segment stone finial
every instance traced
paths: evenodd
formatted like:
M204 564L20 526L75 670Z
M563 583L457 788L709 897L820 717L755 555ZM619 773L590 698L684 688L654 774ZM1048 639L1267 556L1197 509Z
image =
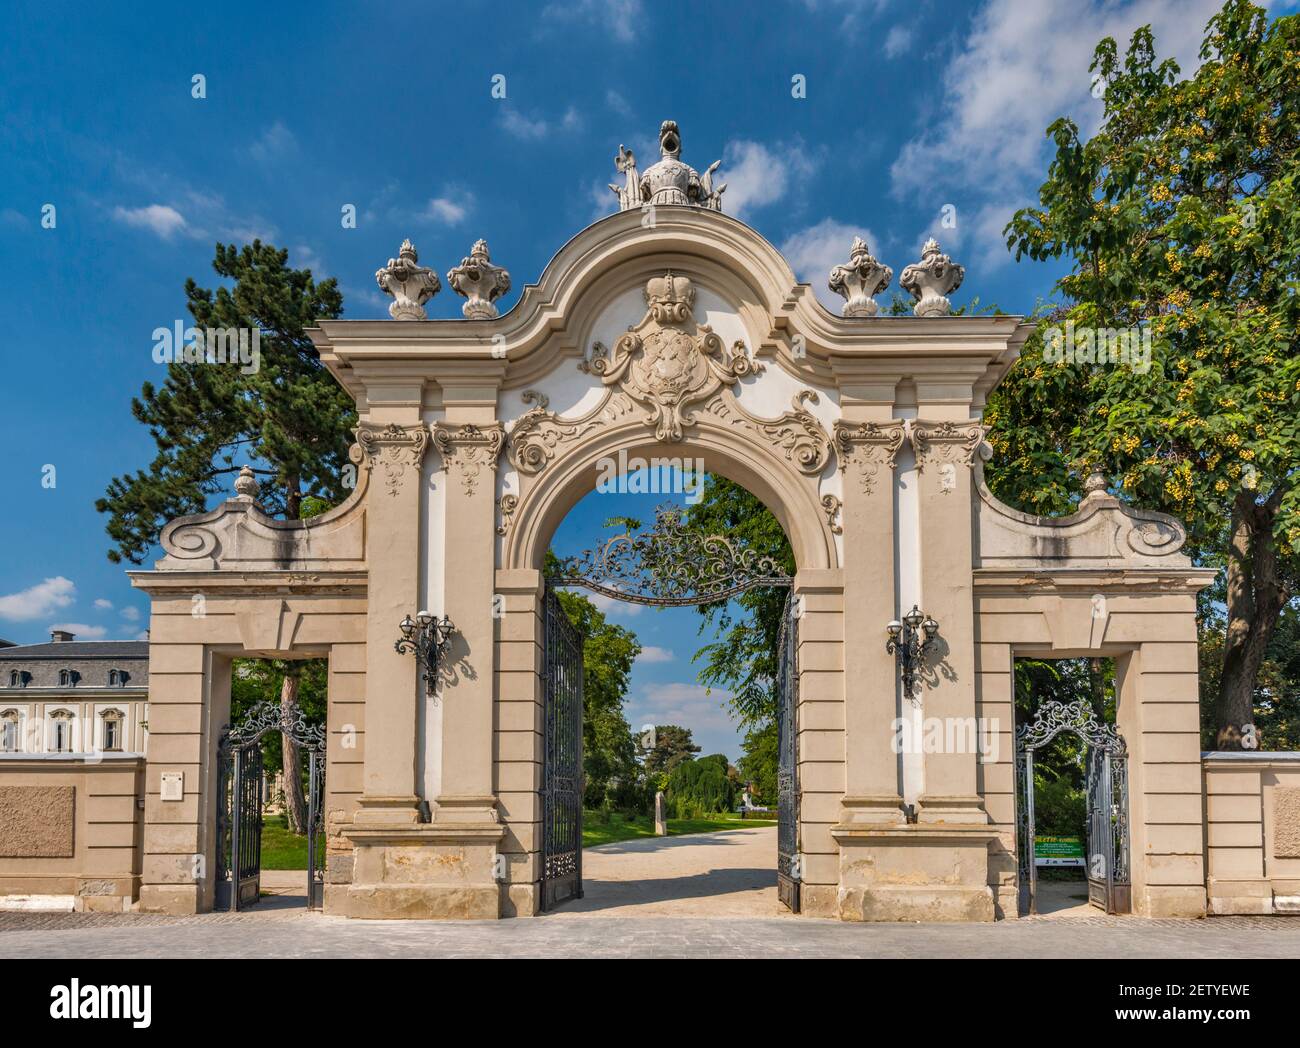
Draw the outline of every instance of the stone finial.
M934 238L929 238L922 249L922 261L907 266L902 272L899 285L916 299L914 314L919 317L944 316L951 314L951 304L947 296L959 288L964 278L964 267L952 261L950 257L942 253L939 244Z
M243 465L234 483L234 489L239 500L247 502L255 502L260 491L260 487L252 468L248 465Z
M847 299L841 313L846 317L872 317L877 315L879 306L871 296L885 289L893 278L892 268L881 263L871 255L865 241L860 237L855 237L850 252L850 262L834 266L829 275L829 289Z
M376 271L376 280L380 289L395 299L389 307L390 316L396 320L424 320L428 317L422 306L442 288L436 273L430 269L419 265L417 252L410 239L404 239L396 259L390 258L386 267Z
M1107 480L1104 474L1099 470L1093 469L1087 476L1084 483L1085 499L1109 496Z
M447 272L447 280L453 290L468 299L462 310L465 317L472 320L494 319L500 315L494 302L511 289L511 280L507 271L491 262L487 242L480 238L473 246L470 256L463 258L460 265Z

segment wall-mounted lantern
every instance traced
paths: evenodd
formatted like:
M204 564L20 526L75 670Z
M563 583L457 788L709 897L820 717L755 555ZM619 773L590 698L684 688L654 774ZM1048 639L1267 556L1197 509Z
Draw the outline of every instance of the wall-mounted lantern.
M914 697L917 671L925 653L931 645L939 629L939 623L932 617L925 614L915 605L901 620L893 620L886 627L888 635L887 650L890 654L895 654L899 665L904 695L909 698Z
M413 653L423 666L426 686L426 695L435 695L440 662L445 656L452 636L457 630L445 614L440 620L426 610L420 610L414 620L407 614L399 625L402 636L395 644L395 650L399 653Z

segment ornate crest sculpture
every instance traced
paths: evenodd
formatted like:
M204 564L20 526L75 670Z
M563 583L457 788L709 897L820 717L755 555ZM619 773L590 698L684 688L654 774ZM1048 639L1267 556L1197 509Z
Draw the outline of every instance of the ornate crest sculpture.
M912 294L916 302L913 313L919 317L944 316L951 314L951 305L947 296L959 288L964 278L964 267L952 261L950 257L942 252L938 243L934 238L929 238L922 248L922 261L906 266L900 277L900 286Z
M590 362L590 370L608 386L619 384L631 398L646 409L645 422L655 427L656 438L667 443L681 441L684 428L694 422L689 406L705 400L724 385L729 386L756 369L742 347L728 350L708 325L696 325L692 314L696 292L690 279L670 272L649 281L644 292L648 308L645 318L617 340L608 355L598 352Z
M676 121L667 120L662 123L659 135L661 159L639 176L634 154L620 145L615 161L616 169L625 176L625 185L610 184L610 188L618 198L620 211L636 209L646 205L686 205L721 211L721 197L726 188L725 183L715 188L713 179L721 161L715 161L702 175L681 160L681 136Z
M870 254L866 242L860 237L855 237L850 252L850 261L846 264L837 265L829 272L829 290L847 299L841 313L846 317L872 317L877 315L879 308L872 296L887 288L893 277L893 269L881 263Z
M430 268L419 266L417 250L409 239L404 239L396 259L390 258L386 267L376 271L376 281L380 289L395 299L389 307L390 316L396 320L424 320L428 317L422 306L439 291L441 286L437 276Z
M486 241L480 238L473 246L470 256L463 258L459 266L447 272L447 280L453 290L468 299L462 310L464 317L473 320L493 319L500 315L494 302L510 290L511 284L509 273L503 268L492 263Z

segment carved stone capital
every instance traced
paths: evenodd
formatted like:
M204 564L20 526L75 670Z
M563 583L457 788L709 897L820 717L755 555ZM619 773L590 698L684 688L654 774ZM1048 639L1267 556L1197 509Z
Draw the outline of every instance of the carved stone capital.
M486 241L480 238L473 246L470 256L464 257L459 265L448 272L447 277L448 283L455 292L467 298L462 310L464 317L473 320L495 319L500 314L494 302L510 290L511 284L509 273L503 268L492 263Z
M855 423L841 420L834 423L834 441L842 472L852 465L857 469L863 493L872 493L881 465L892 469L896 467L897 454L903 443L905 435L905 424L901 421Z
M950 421L931 423L914 420L909 423L910 438L915 452L918 472L933 464L973 465L989 427L977 422L957 423Z
M880 308L872 296L887 288L893 277L893 270L879 261L871 255L865 241L859 237L855 237L850 252L850 262L836 266L830 271L828 287L833 292L847 299L841 313L846 317L872 317L877 315Z
M917 317L945 316L951 314L951 305L947 296L959 288L964 278L964 267L956 263L947 255L943 254L938 243L934 238L930 238L923 247L921 261L906 266L900 277L900 286L911 294L916 301L913 312Z
M495 473L506 436L504 428L498 423L485 426L470 424L457 425L440 422L433 426L433 440L443 458L445 467L449 473L455 468L467 495L474 496L484 466Z
M380 289L395 298L389 307L390 316L396 320L424 320L428 317L422 306L439 291L441 286L438 277L431 269L419 265L417 249L407 238L402 244L397 258L390 258L386 267L376 271L376 281Z
M429 432L423 424L405 427L393 423L383 426L362 422L355 430L357 442L365 457L366 468L372 471L377 464L382 468L384 489L390 497L397 497L409 467L418 475L429 440Z

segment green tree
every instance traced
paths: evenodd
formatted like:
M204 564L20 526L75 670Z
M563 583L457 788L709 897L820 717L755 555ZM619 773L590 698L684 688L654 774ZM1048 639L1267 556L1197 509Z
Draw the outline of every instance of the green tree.
M661 788L666 778L679 764L692 759L701 751L701 747L694 744L691 729L676 725L656 725L654 736L654 745L644 757L644 771L654 788Z
M701 632L712 629L720 638L703 646L693 658L704 661L698 678L708 687L722 688L731 694L730 705L744 725L761 725L774 719L777 711L776 681L782 612L789 590L783 587L753 587L729 600L697 606L702 617ZM742 547L773 558L783 571L792 576L795 570L793 553L782 526L768 508L745 488L721 476L709 474L701 500L688 508L685 524L703 535L723 534Z
M584 749L584 804L593 808L608 806L640 809L645 807L645 791L634 736L623 713L633 664L642 649L634 633L608 621L588 598L578 593L559 591L558 597L567 617L583 636L584 692L583 741Z
M228 493L231 476L247 463L261 476L260 503L268 513L298 520L305 498L335 504L345 496L344 468L356 418L352 398L325 369L306 330L320 318L336 318L342 314L342 299L333 278L316 283L310 271L288 268L287 252L255 240L250 246L216 245L213 269L230 284L207 290L190 278L184 287L195 328L259 330L257 370L233 364L173 361L160 388L147 381L131 407L136 419L148 427L158 451L147 468L113 478L95 508L109 517L105 528L113 544L107 553L111 562L141 563L170 519L204 511L211 496ZM303 811L297 746L284 746L283 766L291 821ZM298 700L298 677L290 671L280 680L281 703L288 708Z
M1037 206L1019 210L1005 230L1017 258L1068 259L1072 268L1056 285L1062 301L1045 316L1099 332L1149 330L1154 348L1150 367L1076 365L1045 358L1042 327L989 405L990 440L998 455L989 478L999 496L1030 511L1061 514L1076 504L1082 474L1094 466L1120 481L1123 497L1173 513L1187 523L1192 555L1225 569L1225 628L1215 700L1216 746L1239 749L1244 726L1252 722L1252 697L1277 624L1300 579L1300 358L1297 341L1300 217L1296 191L1300 137L1300 17L1270 19L1246 0L1231 0L1208 23L1197 71L1185 80L1173 60L1158 61L1150 27L1139 28L1122 58L1112 38L1099 43L1091 68L1104 86L1104 122L1087 141L1072 121L1060 118L1047 129L1057 148Z
M762 726L753 728L746 733L743 740L743 752L738 764L742 784L753 784L757 801L763 806L774 807L778 802L777 781L779 758L779 735L777 723L773 719Z
M696 760L687 760L680 763L668 774L665 802L678 818L688 818L703 814L730 811L734 802L734 784L728 775L726 758L719 755L712 755Z

